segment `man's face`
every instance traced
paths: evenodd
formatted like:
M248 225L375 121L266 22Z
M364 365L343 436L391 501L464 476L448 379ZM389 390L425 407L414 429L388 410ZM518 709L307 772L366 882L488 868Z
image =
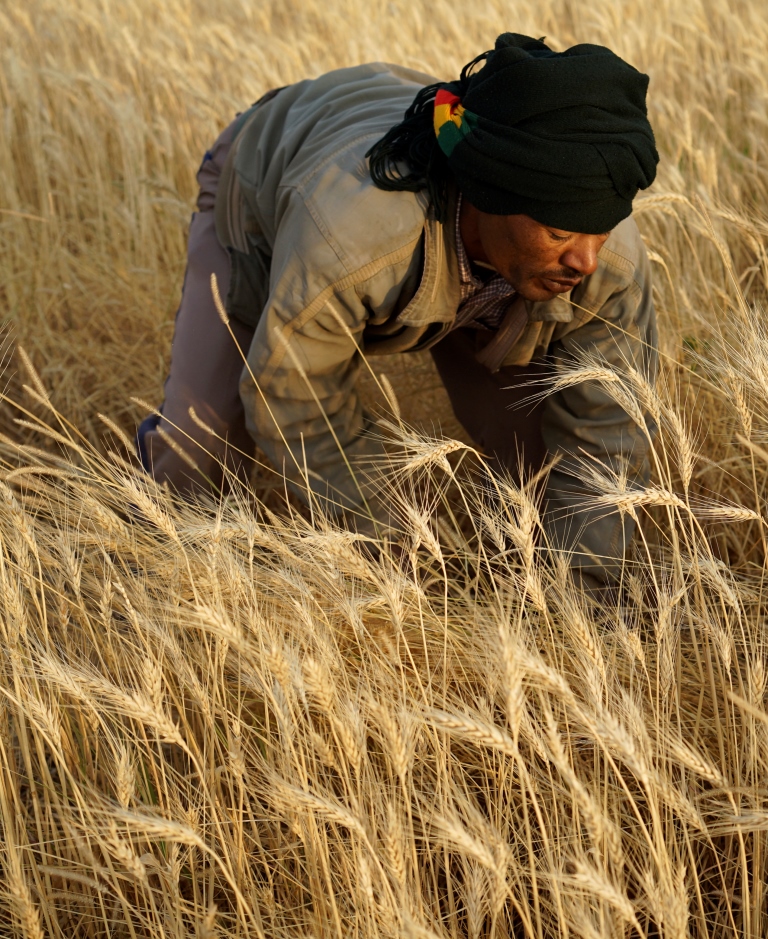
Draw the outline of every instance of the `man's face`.
M481 212L464 199L462 203L460 225L463 243L471 260L489 264L500 274L526 299L533 301L546 301L573 288L586 276L594 272L597 266L597 254L610 233L593 235L564 231L544 225L525 215L494 215Z

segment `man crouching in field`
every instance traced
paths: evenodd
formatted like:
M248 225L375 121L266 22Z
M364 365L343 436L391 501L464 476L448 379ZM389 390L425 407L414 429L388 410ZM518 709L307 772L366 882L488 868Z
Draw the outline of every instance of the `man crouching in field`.
M629 417L594 381L563 388L535 407L510 408L531 393L531 377L573 362L586 351L616 369L636 368L652 381L656 371L656 332L648 260L631 214L633 197L654 180L658 157L646 111L647 78L601 45L579 45L557 54L539 40L506 32L453 82L441 83L404 68L379 63L343 69L269 93L222 132L200 167L198 210L191 225L186 276L161 415L145 419L137 433L142 463L157 478L181 492L222 481L222 464L237 469L238 453L258 445L306 497L306 480L320 499L352 512L362 495L349 467L382 449L369 433L356 387L362 356L430 349L460 423L483 450L514 472L521 453L529 470L540 467L547 453L562 457L548 477L545 498L549 542L572 551L572 564L588 582L608 583L615 575L632 532L626 519L586 507L590 494L572 458L588 454L641 482L647 475L647 442ZM210 274L215 273L237 341L247 355L248 368L214 306Z

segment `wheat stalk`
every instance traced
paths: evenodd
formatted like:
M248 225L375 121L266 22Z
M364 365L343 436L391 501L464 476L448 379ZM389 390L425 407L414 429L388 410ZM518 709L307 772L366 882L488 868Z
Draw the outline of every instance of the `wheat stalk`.
M479 937L646 935L766 936L765 765L765 469L768 435L768 340L763 303L768 254L768 176L763 159L768 9L763 3L593 1L586 21L565 0L452 7L435 42L426 37L435 12L422 0L387 5L246 3L229 5L117 4L31 1L0 10L3 40L0 216L4 425L0 434L0 822L5 890L0 890L0 933L14 939L46 936L179 935ZM361 61L398 61L449 81L508 23L561 49L580 42L606 43L651 78L648 102L661 159L655 187L635 200L634 214L648 249L659 329L659 380L654 386L635 352L640 338L619 296L597 311L571 303L572 323L554 323L559 371L532 391L550 417L599 402L598 420L623 410L637 425L637 451L648 449L651 478L640 486L619 452L598 463L584 438L521 486L495 472L495 462L464 443L428 352L390 357L378 387L394 417L377 428L390 452L382 465L365 465L372 492L401 529L375 546L295 499L278 468L252 464L249 485L187 503L145 476L133 454L135 426L162 396L185 260L185 231L196 193L194 171L227 117L265 91ZM570 472L586 495L578 509L638 521L612 598L585 605L562 560L547 558L550 513ZM339 336L374 383L373 342L364 344L345 304L355 291L376 321L399 287L379 272L300 327L311 334L329 310ZM361 270L347 232L318 214L341 266ZM608 358L569 356L584 322L589 334L611 337ZM189 420L209 435L214 420L193 407ZM627 298L648 275L644 262L628 279ZM292 313L268 304L262 328ZM298 298L274 270L274 296ZM213 303L236 337L216 284ZM371 403L363 382L353 408ZM168 437L194 463L182 437ZM11 340L23 348L10 364Z

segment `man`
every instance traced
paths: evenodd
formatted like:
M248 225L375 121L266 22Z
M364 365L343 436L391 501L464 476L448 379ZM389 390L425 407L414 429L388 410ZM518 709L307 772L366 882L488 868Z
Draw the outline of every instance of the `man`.
M573 459L588 454L639 481L647 477L647 441L624 411L593 381L561 389L536 408L508 408L531 393L530 378L566 365L586 350L620 370L632 365L653 381L656 365L655 322L647 257L631 215L633 197L653 181L658 158L645 104L648 79L604 47L582 44L559 54L532 38L506 32L488 52L466 65L457 82L437 83L411 70L379 64L344 69L270 93L225 130L199 170L200 195L190 231L189 260L162 414L146 419L138 432L141 459L148 470L180 491L221 481L222 465L236 466L254 440L305 497L307 485L334 510L353 512L364 499L355 464L381 449L369 433L356 387L362 356L430 349L458 417L472 438L501 465L516 470L520 451L529 469L540 466L546 453L562 458L549 475L545 497L550 542L572 551L572 567L604 584L615 577L631 532L621 517L585 508L589 494ZM210 286L211 272L217 277L236 343L216 313ZM237 346L248 354L245 370Z

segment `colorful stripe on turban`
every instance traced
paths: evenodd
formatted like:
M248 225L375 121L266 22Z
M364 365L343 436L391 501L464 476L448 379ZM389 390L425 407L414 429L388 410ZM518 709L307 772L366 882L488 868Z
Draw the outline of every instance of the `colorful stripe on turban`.
M475 115L464 108L459 97L451 92L446 88L440 88L436 93L434 109L434 127L438 142L442 151L449 157L460 140L476 127L477 121Z

